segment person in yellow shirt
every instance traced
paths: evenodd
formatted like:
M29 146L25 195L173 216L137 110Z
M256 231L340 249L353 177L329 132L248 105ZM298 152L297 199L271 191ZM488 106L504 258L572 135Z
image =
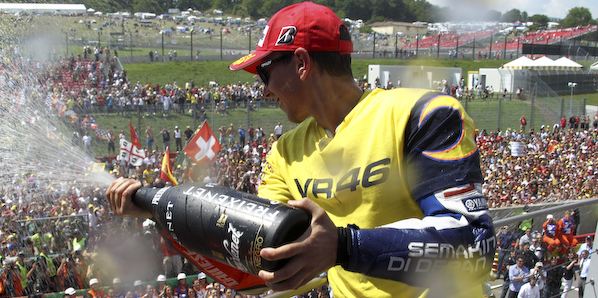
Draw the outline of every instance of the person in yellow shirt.
M150 166L152 165L147 165L146 169L143 172L143 183L146 184L144 183L150 184L150 185L154 183L154 169Z
M351 69L352 42L349 30L331 9L311 2L303 2L283 8L270 19L255 51L230 64L232 70L244 70L259 76L264 85L264 96L273 98L291 121L299 125L273 142L260 176L258 196L304 209L311 214L311 223L307 231L294 242L275 248L261 248L260 256L269 261L289 259L282 268L274 272L260 271L259 275L274 291L296 289L326 271L335 297L464 297L483 297L483 285L490 272L496 244L494 229L482 188L483 177L480 168L480 159L474 138L475 130L473 121L455 98L430 90L400 88L389 90L362 90L354 80ZM114 182L106 191L116 214L142 214L127 194L141 186L136 181L122 179Z

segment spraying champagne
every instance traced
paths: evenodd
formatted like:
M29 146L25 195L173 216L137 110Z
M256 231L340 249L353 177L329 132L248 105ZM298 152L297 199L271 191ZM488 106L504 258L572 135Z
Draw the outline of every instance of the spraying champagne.
M242 271L255 275L261 270L275 271L281 268L288 260L268 261L259 256L262 247L278 247L296 240L310 225L310 216L307 211L293 208L283 204L217 185L196 183L189 183L177 186L162 188L139 188L133 196L133 203L145 211L149 212L162 228L185 247L204 256L229 265Z

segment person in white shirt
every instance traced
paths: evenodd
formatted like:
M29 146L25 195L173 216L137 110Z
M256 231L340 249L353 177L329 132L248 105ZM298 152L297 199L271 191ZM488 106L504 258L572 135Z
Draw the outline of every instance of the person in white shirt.
M535 276L531 276L528 283L524 284L521 288L517 297L520 298L540 298L540 290L538 285L537 284L537 277Z
M580 279L578 284L579 294L579 298L583 297L586 281L588 274L589 266L590 268L591 259L589 259L589 252L588 250L584 250L581 255L581 259L578 261L580 270L579 271L579 275Z
M583 251L586 250L589 252L591 252L593 247L592 238L591 236L587 236L585 242L586 243L581 244L579 250L578 249L577 254L580 258ZM591 256L587 257L590 258L591 258Z
M536 282L536 286L539 290L541 293L544 288L547 276L547 274L543 269L543 263L541 262L537 262L534 268L530 270L530 275L534 276L537 280Z

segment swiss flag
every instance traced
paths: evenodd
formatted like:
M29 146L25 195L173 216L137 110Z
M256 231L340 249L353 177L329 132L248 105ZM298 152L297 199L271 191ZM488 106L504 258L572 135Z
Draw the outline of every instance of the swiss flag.
M223 148L218 142L213 132L205 120L201 128L195 135L183 150L195 163L214 162L217 156L217 153Z

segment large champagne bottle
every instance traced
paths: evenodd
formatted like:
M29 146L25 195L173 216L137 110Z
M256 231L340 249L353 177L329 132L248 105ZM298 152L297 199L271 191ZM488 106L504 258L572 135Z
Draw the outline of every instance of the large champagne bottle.
M196 183L190 183L172 187L158 188L139 188L133 196L133 203L152 214L155 221L176 240L190 250L256 276L260 270L274 271L282 267L287 260L271 262L261 258L260 250L265 247L278 247L296 240L310 225L310 216L307 211L290 207L284 204L269 200L253 195L217 185Z

